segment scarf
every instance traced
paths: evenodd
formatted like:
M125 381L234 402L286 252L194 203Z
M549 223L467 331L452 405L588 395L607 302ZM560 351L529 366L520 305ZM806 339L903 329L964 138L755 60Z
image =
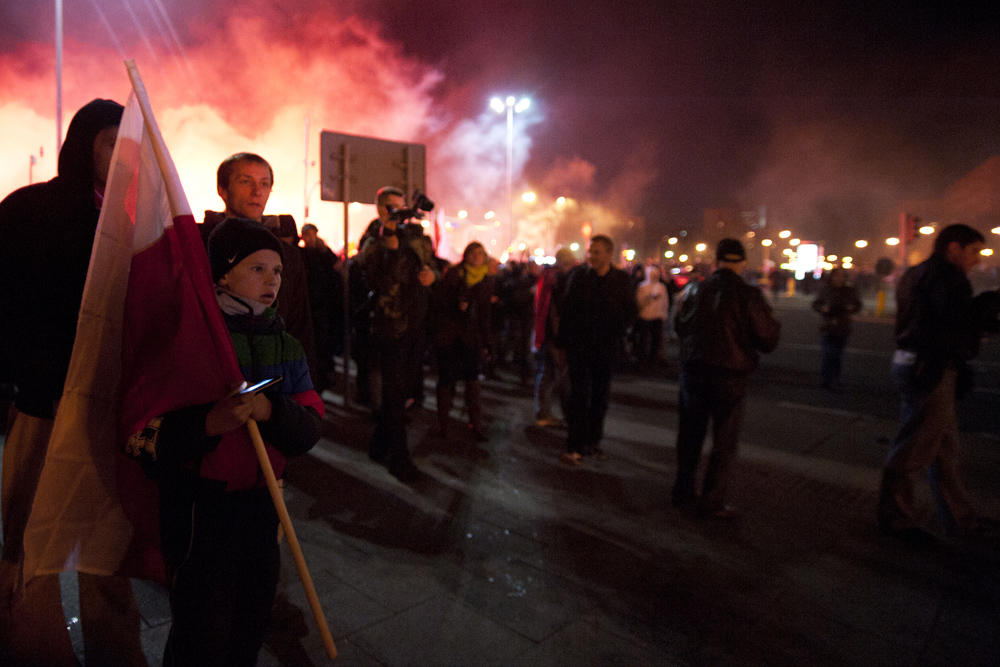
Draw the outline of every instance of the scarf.
M261 316L268 307L267 305L251 299L233 294L221 287L216 286L216 298L222 312L228 315L246 315Z
M484 264L478 267L474 267L467 265L464 266L465 272L465 279L467 287L471 287L482 281L485 277L488 269L488 264Z

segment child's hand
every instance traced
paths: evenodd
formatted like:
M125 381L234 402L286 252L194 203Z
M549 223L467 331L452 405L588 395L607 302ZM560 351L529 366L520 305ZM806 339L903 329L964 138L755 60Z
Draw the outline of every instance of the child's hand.
M268 421L270 419L272 412L272 404L268 398L262 393L258 393L254 397L253 407L251 417L258 422Z
M206 435L211 436L216 436L235 429L243 425L252 416L257 396L252 394L242 395L237 393L216 402L206 417ZM271 407L268 403L268 412Z

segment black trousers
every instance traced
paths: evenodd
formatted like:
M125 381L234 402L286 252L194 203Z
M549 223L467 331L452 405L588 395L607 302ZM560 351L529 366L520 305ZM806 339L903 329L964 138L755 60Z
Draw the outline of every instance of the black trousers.
M375 338L371 341L372 358L370 368L371 377L370 382L373 399L373 412L375 427L369 446L369 455L374 460L385 462L391 468L405 468L412 465L406 440L405 421L405 405L412 378L412 358L418 342L414 336L405 335L398 340Z
M674 504L686 503L697 499L696 474L710 418L713 425L713 444L700 494L701 504L708 512L723 508L731 468L737 454L738 439L745 407L746 375L717 367L704 365L682 365L680 380L680 415L676 450L678 470L673 495Z
M617 348L611 345L602 348L567 350L568 370L570 387L567 420L568 424L567 447L568 452L585 453L589 448L598 446L603 436L604 422L609 403L610 387Z
M277 541L278 517L268 490L264 488L245 491L199 494L188 500L179 499L175 489L161 486L161 540L167 565L172 622L164 653L164 667L188 665L255 665L269 619L277 587L280 555Z

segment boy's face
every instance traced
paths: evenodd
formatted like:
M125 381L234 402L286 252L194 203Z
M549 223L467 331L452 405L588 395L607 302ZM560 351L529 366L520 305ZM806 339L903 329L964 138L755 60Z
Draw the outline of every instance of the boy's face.
M225 287L234 294L269 306L273 304L280 289L282 265L280 256L275 250L263 249L255 252L242 260L219 280L219 285Z

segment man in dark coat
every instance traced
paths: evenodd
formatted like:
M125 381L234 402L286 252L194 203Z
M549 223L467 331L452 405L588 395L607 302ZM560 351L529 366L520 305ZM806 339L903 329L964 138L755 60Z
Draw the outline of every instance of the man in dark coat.
M592 238L588 253L588 263L570 271L562 304L557 346L566 351L569 374L569 385L567 451L561 455L561 462L571 465L581 465L583 455L592 454L604 459L600 446L610 394L610 386L617 352L628 326L636 319L637 311L634 286L628 273L612 265L614 245L609 236L597 235Z
M412 359L417 354L425 323L429 298L429 287L436 279L416 230L420 226L406 224L393 215L394 210L405 209L405 195L397 188L387 187L379 191L376 201L382 223L377 233L366 240L360 254L365 281L371 291L370 321L369 370L375 426L369 448L370 459L387 465L390 472L402 480L411 481L418 477L406 444L405 419L406 394L412 380Z
M675 328L680 339L680 415L676 448L678 467L672 499L674 505L683 510L692 510L701 516L724 518L735 516L736 512L724 503L732 464L736 457L739 433L744 410L746 377L758 365L758 352L770 352L778 345L781 324L772 316L771 308L758 288L747 284L739 275L746 266L745 248L737 239L722 239L716 249L717 270L701 283L692 283L685 292L675 322ZM710 416L713 423L713 446L699 498L696 488L696 474Z
M58 575L40 575L26 582L23 598L16 591L16 572L23 557L23 537L36 492L74 344L78 316L97 224L123 109L114 101L97 99L80 108L70 124L58 160L58 176L47 182L23 187L0 202L0 331L0 381L12 382L16 387L15 413L3 451L2 490L3 558L0 562L0 664L76 665L76 661L66 628ZM140 619L127 578L79 574L80 613L87 656L101 664L146 664L139 642Z
M998 292L986 292L974 298L966 273L980 261L985 238L976 230L960 223L946 227L936 236L932 257L905 272L897 286L896 347L891 371L901 394L901 425L884 467L878 511L879 526L887 534L909 542L926 543L934 538L920 526L914 480L926 470L945 532L960 536L973 535L991 527L976 515L959 477L959 433L955 407L956 399L971 390L972 374L967 362L977 354L980 337L986 330L996 330Z

